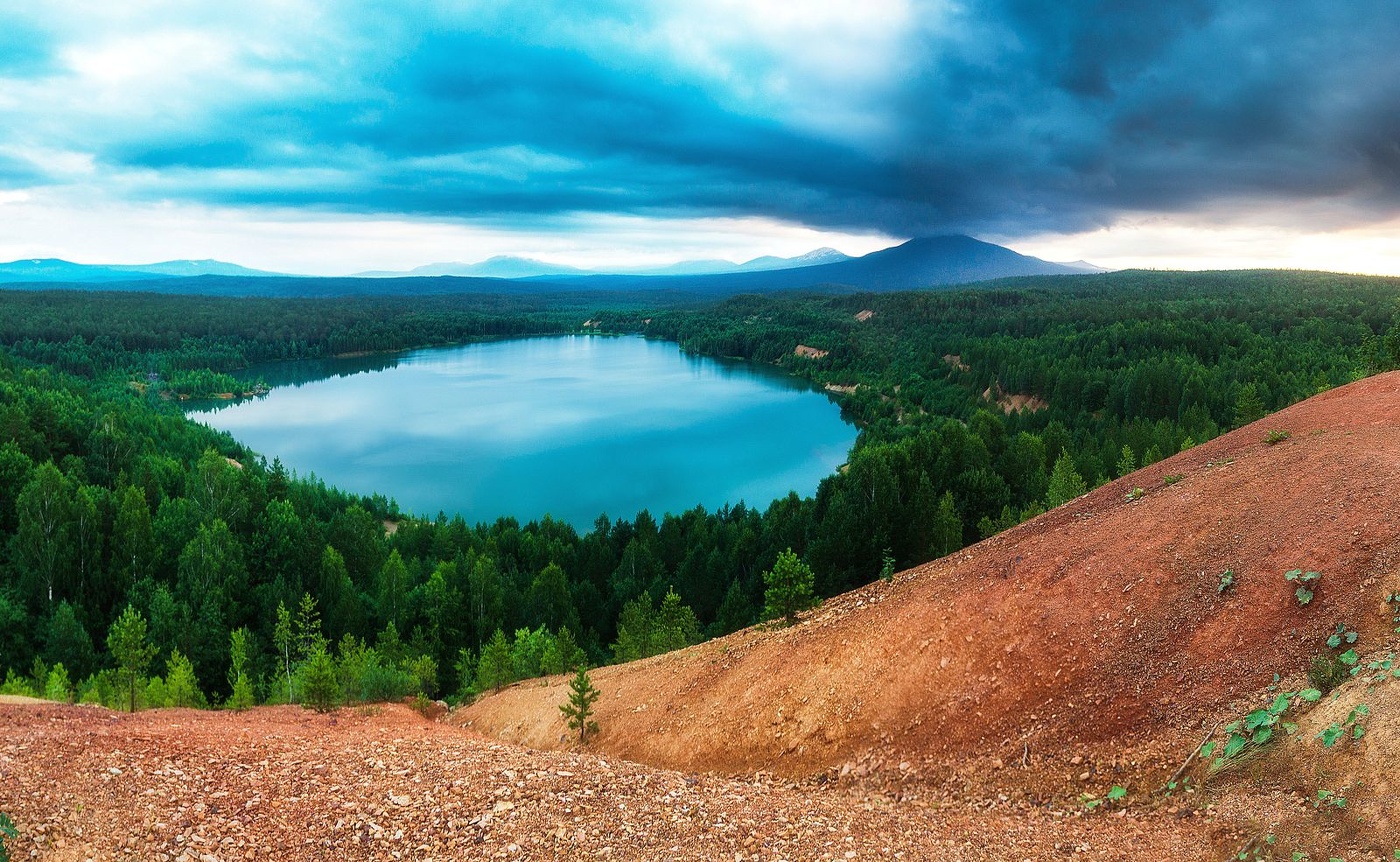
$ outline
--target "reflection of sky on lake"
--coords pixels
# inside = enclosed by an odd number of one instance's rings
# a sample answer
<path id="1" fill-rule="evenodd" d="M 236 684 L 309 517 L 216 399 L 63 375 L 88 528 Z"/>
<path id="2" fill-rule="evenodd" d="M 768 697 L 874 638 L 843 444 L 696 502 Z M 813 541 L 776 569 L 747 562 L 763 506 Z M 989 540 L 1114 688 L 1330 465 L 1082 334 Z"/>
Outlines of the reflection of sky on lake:
<path id="1" fill-rule="evenodd" d="M 682 355 L 674 344 L 640 339 L 578 336 L 507 341 L 412 352 L 384 370 L 316 380 L 193 417 L 230 433 L 257 452 L 355 493 L 381 492 L 396 499 L 404 510 L 424 515 L 459 512 L 472 522 L 510 513 L 526 521 L 549 513 L 584 528 L 600 513 L 629 518 L 644 507 L 656 514 L 743 500 L 760 507 L 793 489 L 806 495 L 844 460 L 856 431 L 841 421 L 837 406 L 802 383 L 770 371 Z"/>

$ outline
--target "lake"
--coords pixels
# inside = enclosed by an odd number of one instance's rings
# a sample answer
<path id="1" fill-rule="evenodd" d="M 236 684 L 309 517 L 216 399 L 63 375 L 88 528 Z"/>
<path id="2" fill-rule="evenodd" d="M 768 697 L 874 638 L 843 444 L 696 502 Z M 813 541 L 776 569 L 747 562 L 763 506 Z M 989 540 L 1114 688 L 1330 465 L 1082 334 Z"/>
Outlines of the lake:
<path id="1" fill-rule="evenodd" d="M 743 502 L 760 509 L 792 490 L 807 496 L 846 459 L 857 430 L 842 420 L 838 406 L 818 390 L 775 369 L 684 354 L 676 344 L 633 337 L 567 336 L 523 339 L 420 350 L 384 357 L 279 364 L 253 370 L 278 388 L 259 398 L 188 411 L 192 418 L 226 432 L 265 457 L 358 495 L 381 493 L 396 500 L 403 511 L 422 516 L 460 513 L 470 524 L 510 514 L 524 522 L 548 514 L 586 531 L 600 514 L 629 519 L 645 508 L 654 515 Z"/>

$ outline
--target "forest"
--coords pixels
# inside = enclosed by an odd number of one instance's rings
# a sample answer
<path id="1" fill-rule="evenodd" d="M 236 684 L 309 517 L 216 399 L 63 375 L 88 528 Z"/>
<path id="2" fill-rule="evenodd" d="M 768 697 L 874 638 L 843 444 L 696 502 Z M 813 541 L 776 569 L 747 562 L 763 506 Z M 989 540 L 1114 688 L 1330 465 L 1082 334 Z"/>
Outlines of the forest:
<path id="1" fill-rule="evenodd" d="M 863 295 L 768 294 L 694 306 L 632 296 L 490 296 L 276 300 L 50 291 L 0 293 L 0 660 L 5 691 L 126 705 L 242 705 L 299 700 L 311 674 L 332 672 L 339 699 L 357 701 L 419 696 L 457 699 L 522 678 L 658 653 L 760 622 L 766 573 L 789 548 L 815 573 L 816 592 L 825 597 L 945 554 L 1034 516 L 1093 487 L 1328 388 L 1400 364 L 1397 279 L 1264 271 L 1217 273 L 1128 272 L 1097 276 L 1023 278 L 962 288 Z M 847 464 L 808 498 L 790 495 L 767 504 L 601 518 L 585 534 L 557 521 L 468 523 L 449 514 L 403 513 L 381 494 L 357 497 L 297 475 L 180 414 L 180 398 L 236 391 L 255 362 L 379 353 L 419 346 L 578 331 L 586 319 L 599 331 L 669 339 L 696 353 L 774 364 L 826 388 L 861 431 Z"/>

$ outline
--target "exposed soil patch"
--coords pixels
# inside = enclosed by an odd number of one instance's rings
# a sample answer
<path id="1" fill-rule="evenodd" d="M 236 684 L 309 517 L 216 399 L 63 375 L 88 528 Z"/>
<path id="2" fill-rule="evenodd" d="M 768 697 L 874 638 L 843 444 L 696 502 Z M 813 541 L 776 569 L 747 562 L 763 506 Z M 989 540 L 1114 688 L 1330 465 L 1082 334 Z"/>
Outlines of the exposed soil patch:
<path id="1" fill-rule="evenodd" d="M 999 385 L 995 385 L 982 392 L 982 398 L 987 401 L 995 402 L 1006 415 L 1023 410 L 1034 412 L 1047 408 L 1049 403 L 1037 396 L 1029 394 L 1006 393 Z"/>
<path id="2" fill-rule="evenodd" d="M 829 355 L 829 351 L 823 350 L 810 346 L 799 344 L 793 350 L 794 355 L 805 358 L 816 359 L 824 358 Z"/>
<path id="3" fill-rule="evenodd" d="M 477 859 L 875 859 L 1017 860 L 1071 853 L 1082 859 L 1203 858 L 1209 841 L 1164 812 L 1142 812 L 1119 818 L 1048 811 L 996 800 L 974 808 L 936 799 L 896 803 L 892 797 L 834 784 L 776 782 L 763 776 L 737 780 L 660 770 L 588 753 L 531 751 L 423 719 L 402 706 L 318 716 L 295 707 L 264 708 L 241 714 L 160 710 L 128 715 L 74 706 L 0 706 L 0 809 L 12 815 L 22 834 L 12 846 L 15 858 L 176 860 Z M 1230 828 L 1210 817 L 1199 817 L 1219 829 Z"/>

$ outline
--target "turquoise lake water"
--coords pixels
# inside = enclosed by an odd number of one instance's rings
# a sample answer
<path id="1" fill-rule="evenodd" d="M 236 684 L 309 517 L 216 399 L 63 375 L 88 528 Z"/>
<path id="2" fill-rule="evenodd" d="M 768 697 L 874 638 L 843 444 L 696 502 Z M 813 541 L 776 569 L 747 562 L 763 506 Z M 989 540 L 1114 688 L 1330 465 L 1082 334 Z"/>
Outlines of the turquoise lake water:
<path id="1" fill-rule="evenodd" d="M 408 352 L 397 356 L 282 364 L 256 370 L 277 388 L 260 398 L 190 412 L 191 417 L 224 431 L 267 458 L 356 494 L 381 493 L 396 500 L 404 512 L 424 516 L 460 513 L 470 524 L 512 514 L 523 522 L 549 514 L 585 531 L 600 514 L 629 519 L 645 508 L 657 517 L 703 505 L 709 510 L 741 501 L 761 509 L 792 490 L 807 496 L 845 460 L 857 430 L 841 419 L 838 405 L 805 383 L 771 369 L 686 355 L 673 343 L 630 337 L 569 336 L 523 339 Z"/>

